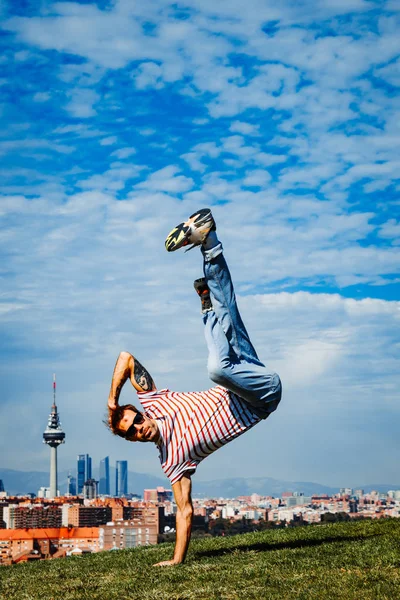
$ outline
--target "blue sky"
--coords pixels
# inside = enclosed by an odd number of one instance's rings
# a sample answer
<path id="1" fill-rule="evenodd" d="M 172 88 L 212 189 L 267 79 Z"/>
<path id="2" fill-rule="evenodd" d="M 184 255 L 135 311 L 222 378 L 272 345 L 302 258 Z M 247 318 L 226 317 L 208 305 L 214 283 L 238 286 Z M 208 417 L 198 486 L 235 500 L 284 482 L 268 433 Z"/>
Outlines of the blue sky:
<path id="1" fill-rule="evenodd" d="M 0 197 L 1 357 L 0 445 L 1 467 L 47 469 L 49 454 L 40 442 L 51 402 L 52 372 L 57 372 L 59 406 L 67 441 L 58 454 L 61 468 L 74 467 L 76 454 L 90 452 L 95 462 L 108 453 L 112 460 L 128 459 L 131 470 L 161 474 L 155 448 L 133 446 L 111 437 L 101 422 L 115 358 L 120 350 L 130 350 L 149 368 L 159 386 L 182 390 L 207 389 L 206 359 L 197 300 L 190 286 L 202 272 L 199 253 L 167 255 L 162 244 L 168 231 L 198 208 L 212 206 L 237 288 L 241 311 L 261 357 L 281 374 L 286 394 L 278 412 L 270 419 L 204 462 L 195 477 L 205 479 L 242 475 L 314 480 L 338 486 L 398 481 L 399 351 L 400 184 L 398 151 L 400 140 L 399 98 L 400 74 L 399 3 L 358 0 L 311 0 L 307 2 L 249 0 L 244 7 L 238 0 L 134 3 L 130 2 L 44 2 L 8 2 L 1 8 L 1 193 Z M 136 401 L 133 391 L 126 389 L 122 400 Z"/>

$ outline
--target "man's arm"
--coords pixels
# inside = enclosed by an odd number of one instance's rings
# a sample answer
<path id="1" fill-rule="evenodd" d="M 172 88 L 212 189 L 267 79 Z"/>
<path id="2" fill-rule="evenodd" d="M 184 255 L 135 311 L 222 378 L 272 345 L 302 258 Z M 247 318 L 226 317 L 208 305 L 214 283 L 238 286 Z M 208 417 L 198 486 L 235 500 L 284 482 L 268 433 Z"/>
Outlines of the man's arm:
<path id="1" fill-rule="evenodd" d="M 179 564 L 184 562 L 189 544 L 191 535 L 193 515 L 193 510 L 191 494 L 191 480 L 190 475 L 184 475 L 179 481 L 172 485 L 175 501 L 177 505 L 176 524 L 176 539 L 174 553 L 172 560 L 160 562 L 153 566 L 167 566 Z"/>
<path id="2" fill-rule="evenodd" d="M 118 358 L 114 369 L 108 401 L 108 406 L 111 411 L 116 409 L 122 388 L 129 377 L 132 384 L 135 389 L 140 392 L 150 391 L 156 389 L 153 379 L 145 368 L 141 364 L 141 363 L 128 352 L 121 352 Z"/>

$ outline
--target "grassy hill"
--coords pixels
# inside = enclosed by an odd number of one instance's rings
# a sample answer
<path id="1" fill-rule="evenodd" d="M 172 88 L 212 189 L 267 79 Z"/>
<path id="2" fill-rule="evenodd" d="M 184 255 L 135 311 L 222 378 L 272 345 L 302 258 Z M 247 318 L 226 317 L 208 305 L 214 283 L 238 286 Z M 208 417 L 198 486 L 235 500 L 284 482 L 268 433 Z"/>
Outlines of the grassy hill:
<path id="1" fill-rule="evenodd" d="M 107 552 L 76 558 L 69 558 L 0 568 L 0 600 L 126 600 L 131 599 L 156 600 L 249 600 L 272 599 L 361 600 L 400 599 L 400 520 L 373 521 L 365 521 L 275 530 L 238 536 L 193 541 L 185 564 L 167 568 L 153 568 L 151 564 L 171 557 L 172 545 L 165 545 L 114 552 Z"/>

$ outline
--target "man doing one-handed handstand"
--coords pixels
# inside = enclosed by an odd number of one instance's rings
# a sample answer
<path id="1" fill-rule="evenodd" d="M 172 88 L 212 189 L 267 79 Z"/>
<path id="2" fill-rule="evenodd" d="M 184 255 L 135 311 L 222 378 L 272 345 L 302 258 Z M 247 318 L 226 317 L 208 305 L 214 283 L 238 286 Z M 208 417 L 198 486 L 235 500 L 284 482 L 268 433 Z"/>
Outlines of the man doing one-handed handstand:
<path id="1" fill-rule="evenodd" d="M 194 286 L 201 299 L 205 336 L 208 348 L 208 375 L 217 386 L 202 392 L 172 392 L 167 389 L 157 390 L 152 377 L 136 358 L 127 352 L 120 352 L 114 371 L 108 402 L 110 430 L 115 434 L 131 442 L 152 442 L 157 445 L 162 468 L 171 483 L 177 508 L 176 521 L 176 540 L 173 559 L 156 564 L 159 566 L 174 565 L 184 562 L 190 540 L 193 511 L 191 495 L 191 477 L 202 460 L 219 448 L 248 430 L 275 411 L 280 401 L 282 390 L 279 375 L 270 372 L 259 359 L 239 314 L 230 274 L 224 258 L 222 245 L 217 238 L 215 221 L 209 209 L 201 209 L 171 231 L 166 241 L 166 249 L 170 252 L 189 245 L 200 246 L 204 260 L 204 277 L 195 281 Z M 119 406 L 118 401 L 121 389 L 128 377 L 137 393 L 145 412 L 140 412 L 131 404 Z"/>

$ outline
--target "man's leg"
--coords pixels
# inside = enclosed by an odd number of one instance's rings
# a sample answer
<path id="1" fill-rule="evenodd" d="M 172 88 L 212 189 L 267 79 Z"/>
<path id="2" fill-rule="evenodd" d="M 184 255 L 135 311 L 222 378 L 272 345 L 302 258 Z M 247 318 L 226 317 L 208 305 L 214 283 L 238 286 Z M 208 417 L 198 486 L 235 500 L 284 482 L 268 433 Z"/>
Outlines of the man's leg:
<path id="1" fill-rule="evenodd" d="M 206 339 L 209 351 L 209 360 L 208 364 L 210 377 L 213 381 L 225 387 L 245 399 L 259 416 L 264 418 L 277 407 L 281 397 L 281 384 L 278 374 L 268 372 L 267 368 L 259 360 L 239 313 L 229 270 L 222 254 L 222 246 L 217 238 L 215 222 L 209 209 L 202 209 L 191 215 L 188 221 L 177 226 L 167 237 L 166 248 L 170 252 L 192 244 L 196 246 L 200 245 L 204 256 L 204 273 L 211 295 L 213 310 L 205 312 L 204 318 Z"/>
<path id="2" fill-rule="evenodd" d="M 261 418 L 265 418 L 278 407 L 281 397 L 281 384 L 279 376 L 275 373 L 271 373 L 259 359 L 252 344 L 239 312 L 229 269 L 222 253 L 222 246 L 213 232 L 212 237 L 202 249 L 204 260 L 204 273 L 210 293 L 213 310 L 204 313 L 205 334 L 209 352 L 208 369 L 211 380 L 237 394 L 248 402 L 252 408 Z"/>
<path id="3" fill-rule="evenodd" d="M 236 355 L 240 359 L 256 364 L 262 365 L 252 344 L 238 309 L 233 285 L 229 269 L 222 252 L 222 244 L 216 239 L 216 245 L 207 250 L 202 247 L 202 251 L 204 258 L 204 273 L 211 295 L 214 310 L 225 334 Z"/>
<path id="4" fill-rule="evenodd" d="M 209 353 L 207 366 L 210 379 L 217 384 L 225 387 L 245 400 L 259 417 L 265 418 L 278 407 L 281 396 L 281 384 L 278 374 L 270 373 L 264 365 L 238 359 L 223 330 L 220 322 L 214 310 L 210 310 L 204 313 L 203 318 L 205 329 L 205 336 Z"/>

